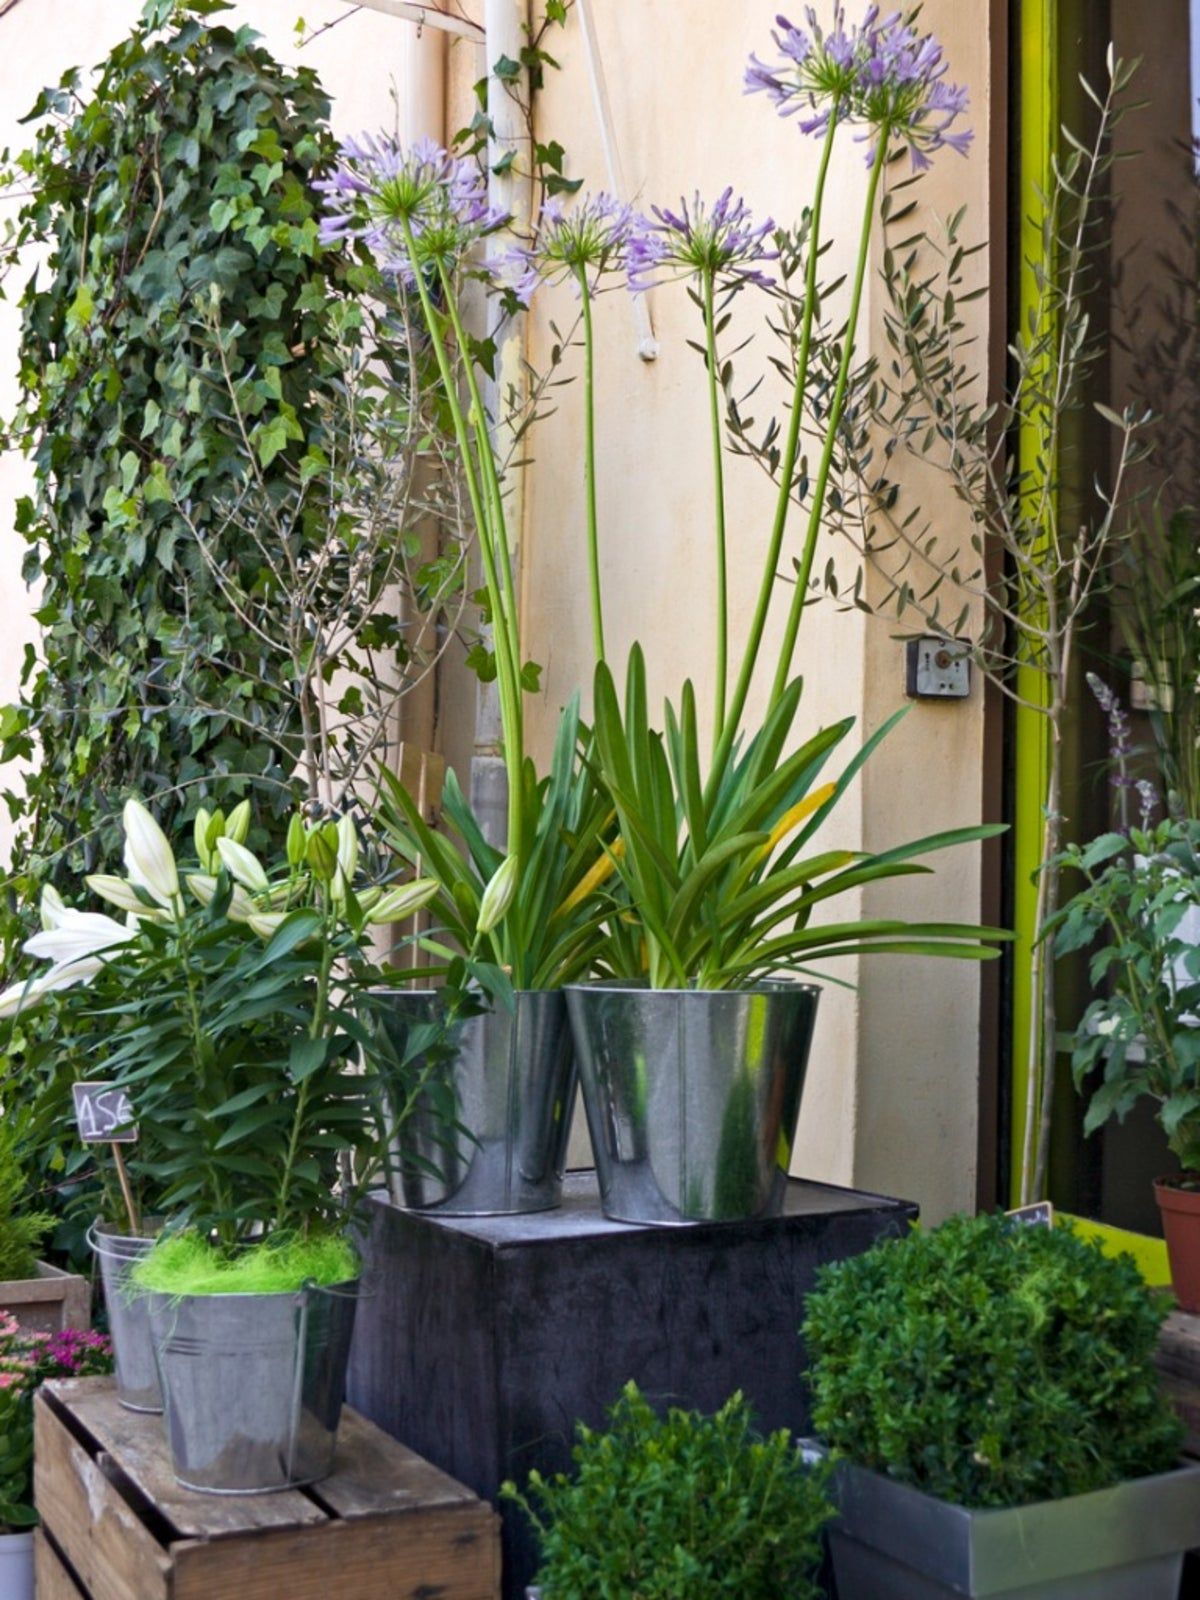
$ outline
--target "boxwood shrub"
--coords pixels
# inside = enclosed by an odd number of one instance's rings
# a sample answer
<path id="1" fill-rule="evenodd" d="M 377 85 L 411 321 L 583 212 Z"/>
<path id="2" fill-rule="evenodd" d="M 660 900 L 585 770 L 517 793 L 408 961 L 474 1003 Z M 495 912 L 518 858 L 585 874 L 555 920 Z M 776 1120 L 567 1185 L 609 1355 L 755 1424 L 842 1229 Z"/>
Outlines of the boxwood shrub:
<path id="1" fill-rule="evenodd" d="M 1110 1258 L 1070 1229 L 1018 1226 L 998 1216 L 960 1217 L 823 1268 L 808 1299 L 803 1334 L 809 1354 L 814 1427 L 834 1452 L 941 1498 L 969 1507 L 1010 1506 L 1083 1493 L 1172 1467 L 1182 1432 L 1159 1387 L 1152 1358 L 1166 1300 L 1148 1292 L 1131 1257 Z"/>
<path id="2" fill-rule="evenodd" d="M 820 1530 L 830 1514 L 822 1473 L 803 1467 L 795 1445 L 784 1430 L 760 1440 L 753 1434 L 747 1402 L 736 1393 L 714 1416 L 673 1408 L 660 1418 L 631 1381 L 611 1411 L 609 1429 L 597 1432 L 579 1424 L 574 1476 L 531 1473 L 526 1494 L 506 1483 L 502 1493 L 522 1506 L 538 1532 L 542 1558 L 538 1576 L 544 1600 L 675 1600 L 816 1600 L 814 1573 L 820 1554 Z"/>

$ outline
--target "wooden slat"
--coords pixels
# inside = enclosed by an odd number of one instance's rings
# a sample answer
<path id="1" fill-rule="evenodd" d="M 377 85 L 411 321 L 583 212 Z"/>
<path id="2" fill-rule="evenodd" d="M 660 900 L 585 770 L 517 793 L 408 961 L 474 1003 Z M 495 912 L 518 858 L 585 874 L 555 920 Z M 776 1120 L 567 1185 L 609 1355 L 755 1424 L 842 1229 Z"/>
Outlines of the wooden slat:
<path id="1" fill-rule="evenodd" d="M 1184 1448 L 1189 1454 L 1200 1456 L 1200 1317 L 1176 1310 L 1168 1316 L 1161 1331 L 1156 1360 L 1164 1391 L 1172 1401 L 1186 1428 Z"/>
<path id="2" fill-rule="evenodd" d="M 35 1398 L 35 1501 L 42 1519 L 86 1587 L 91 1600 L 169 1600 L 169 1557 L 104 1471 L 102 1462 L 88 1453 L 53 1412 L 51 1399 L 41 1392 Z"/>
<path id="3" fill-rule="evenodd" d="M 34 1555 L 35 1589 L 37 1600 L 87 1600 L 60 1559 L 43 1529 L 37 1529 L 34 1536 Z"/>
<path id="4" fill-rule="evenodd" d="M 251 1496 L 205 1495 L 181 1488 L 174 1478 L 168 1445 L 161 1424 L 120 1407 L 114 1379 L 66 1379 L 50 1383 L 51 1393 L 62 1402 L 181 1536 L 191 1538 L 213 1538 L 260 1529 L 324 1524 L 327 1513 L 298 1490 Z"/>
<path id="5" fill-rule="evenodd" d="M 333 1474 L 310 1488 L 307 1492 L 341 1518 L 345 1519 L 431 1507 L 473 1505 L 478 1503 L 472 1492 L 347 1407 L 343 1411 Z"/>
<path id="6" fill-rule="evenodd" d="M 176 1545 L 174 1600 L 214 1600 L 214 1596 L 236 1596 L 238 1600 L 328 1600 L 337 1596 L 365 1600 L 495 1600 L 499 1593 L 499 1522 L 488 1506 L 478 1504 L 411 1515 L 393 1515 L 332 1522 L 323 1528 L 259 1533 L 253 1538 Z"/>
<path id="7" fill-rule="evenodd" d="M 23 1329 L 30 1332 L 45 1331 L 56 1332 L 66 1327 L 90 1328 L 91 1289 L 87 1279 L 39 1261 L 37 1278 L 0 1281 L 0 1309 L 11 1311 Z"/>

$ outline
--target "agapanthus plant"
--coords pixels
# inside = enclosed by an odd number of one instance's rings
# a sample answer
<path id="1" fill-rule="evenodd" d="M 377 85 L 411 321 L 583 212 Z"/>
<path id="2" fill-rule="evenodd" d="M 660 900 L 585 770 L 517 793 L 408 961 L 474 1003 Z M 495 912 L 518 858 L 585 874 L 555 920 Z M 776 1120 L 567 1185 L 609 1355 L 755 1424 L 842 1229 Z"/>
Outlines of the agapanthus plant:
<path id="1" fill-rule="evenodd" d="M 597 970 L 660 984 L 736 984 L 770 966 L 794 966 L 818 941 L 802 936 L 810 904 L 870 876 L 888 875 L 906 856 L 989 833 L 981 828 L 918 843 L 881 857 L 822 863 L 830 881 L 818 890 L 797 878 L 796 851 L 845 787 L 841 780 L 814 805 L 810 791 L 820 762 L 782 762 L 782 749 L 799 701 L 792 666 L 847 395 L 882 173 L 895 150 L 906 147 L 920 168 L 939 147 L 965 151 L 969 136 L 951 129 L 966 106 L 966 93 L 947 84 L 941 46 L 898 15 L 882 17 L 875 6 L 851 29 L 840 6 L 828 31 L 810 13 L 807 33 L 780 18 L 776 66 L 752 60 L 746 82 L 823 141 L 808 231 L 804 297 L 794 314 L 792 395 L 779 455 L 778 494 L 754 610 L 732 686 L 728 656 L 727 544 L 722 397 L 727 375 L 719 341 L 735 295 L 748 290 L 786 298 L 787 289 L 771 281 L 779 236 L 730 190 L 635 217 L 603 195 L 547 208 L 529 245 L 507 255 L 511 298 L 526 301 L 541 282 L 571 281 L 579 296 L 584 327 L 584 468 L 597 727 L 580 740 L 581 769 L 609 799 L 619 832 L 592 824 L 593 859 L 568 849 L 574 879 L 550 887 L 528 875 L 552 859 L 526 815 L 538 810 L 521 740 L 521 679 L 500 479 L 455 289 L 472 241 L 469 229 L 455 235 L 453 253 L 430 255 L 412 223 L 419 211 L 453 209 L 452 175 L 441 158 L 424 157 L 419 181 L 395 185 L 412 160 L 374 146 L 347 146 L 331 229 L 355 234 L 388 256 L 401 241 L 412 281 L 433 340 L 463 450 L 481 542 L 487 600 L 497 631 L 496 655 L 509 783 L 508 853 L 486 850 L 468 808 L 451 795 L 467 850 L 439 864 L 447 915 L 456 906 L 458 944 L 476 949 L 492 882 L 509 892 L 509 905 L 485 938 L 496 962 L 524 972 L 536 907 L 587 912 L 585 897 L 594 895 L 608 919 L 593 959 Z M 648 729 L 639 654 L 631 658 L 624 712 L 605 656 L 596 493 L 592 299 L 619 261 L 634 293 L 660 282 L 681 281 L 703 315 L 713 467 L 717 605 L 713 750 L 705 772 L 698 753 L 694 691 L 688 682 L 665 737 Z M 836 373 L 821 395 L 821 453 L 810 483 L 797 484 L 797 464 L 814 363 L 818 261 L 825 248 L 822 213 L 834 142 L 843 126 L 868 143 L 868 177 Z M 781 570 L 790 508 L 806 492 L 808 513 L 772 688 L 770 726 L 747 736 L 741 724 Z M 974 929 L 931 926 L 919 929 L 890 924 L 847 926 L 822 949 L 921 948 L 971 956 L 987 954 Z M 408 859 L 430 860 L 439 847 L 411 805 L 391 820 Z M 448 194 L 434 204 L 421 186 L 436 167 Z M 466 412 L 458 405 L 457 356 L 470 401 Z"/>

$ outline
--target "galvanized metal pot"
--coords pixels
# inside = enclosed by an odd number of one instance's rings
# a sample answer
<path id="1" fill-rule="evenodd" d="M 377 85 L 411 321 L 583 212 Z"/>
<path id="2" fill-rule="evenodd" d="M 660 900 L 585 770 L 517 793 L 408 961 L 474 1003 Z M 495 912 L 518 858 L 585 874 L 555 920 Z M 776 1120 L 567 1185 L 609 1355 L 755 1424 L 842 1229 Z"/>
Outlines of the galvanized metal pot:
<path id="1" fill-rule="evenodd" d="M 769 980 L 742 991 L 659 990 L 608 983 L 568 987 L 567 996 L 603 1208 L 609 1218 L 643 1224 L 739 1219 L 777 1215 L 782 1206 L 819 994 L 816 986 Z"/>
<path id="2" fill-rule="evenodd" d="M 376 1021 L 388 1031 L 391 1058 L 404 1062 L 399 1090 L 423 1080 L 415 1111 L 402 1123 L 389 1182 L 392 1200 L 399 1205 L 457 1215 L 507 1215 L 548 1210 L 561 1204 L 562 1180 L 576 1091 L 575 1055 L 562 991 L 517 991 L 513 1011 L 498 1007 L 447 1026 L 442 991 L 392 991 L 373 996 Z"/>
<path id="3" fill-rule="evenodd" d="M 119 1403 L 131 1411 L 159 1414 L 163 1408 L 149 1325 L 149 1310 L 145 1297 L 131 1291 L 129 1276 L 135 1264 L 150 1251 L 157 1239 L 154 1233 L 138 1236 L 125 1234 L 98 1221 L 88 1229 L 87 1241 L 98 1258 L 111 1334 Z"/>
<path id="4" fill-rule="evenodd" d="M 249 1495 L 317 1482 L 332 1470 L 357 1299 L 356 1282 L 324 1288 L 307 1288 L 290 1293 L 175 1296 L 154 1293 L 147 1296 L 150 1327 L 162 1390 L 166 1425 L 176 1478 L 184 1487 L 212 1493 Z"/>
<path id="5" fill-rule="evenodd" d="M 850 1464 L 839 1461 L 834 1473 L 834 1498 L 839 1515 L 828 1531 L 838 1592 L 846 1597 L 870 1596 L 872 1600 L 959 1600 L 963 1597 L 991 1597 L 1000 1600 L 1177 1600 L 1185 1551 L 1200 1543 L 1200 1465 L 1126 1482 L 1111 1489 L 1015 1508 L 968 1510 Z"/>
<path id="6" fill-rule="evenodd" d="M 34 1536 L 32 1530 L 0 1534 L 0 1600 L 34 1600 L 35 1591 L 34 1576 Z"/>

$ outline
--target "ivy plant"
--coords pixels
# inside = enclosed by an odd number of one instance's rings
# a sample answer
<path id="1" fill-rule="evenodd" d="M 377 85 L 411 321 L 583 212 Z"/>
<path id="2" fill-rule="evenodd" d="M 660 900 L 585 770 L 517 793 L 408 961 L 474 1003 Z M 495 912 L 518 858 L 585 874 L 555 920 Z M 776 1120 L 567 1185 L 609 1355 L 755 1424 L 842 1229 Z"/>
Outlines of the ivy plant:
<path id="1" fill-rule="evenodd" d="M 347 334 L 330 309 L 355 283 L 356 261 L 320 246 L 313 183 L 330 159 L 329 102 L 312 70 L 281 67 L 246 27 L 234 31 L 212 20 L 225 0 L 149 0 L 139 22 L 87 81 L 76 68 L 34 102 L 32 147 L 14 159 L 9 173 L 25 196 L 7 250 L 10 264 L 40 246 L 45 258 L 21 292 L 20 403 L 6 441 L 30 454 L 36 487 L 17 509 L 28 582 L 39 585 L 40 649 L 27 651 L 20 700 L 0 713 L 0 761 L 27 760 L 23 787 L 4 796 L 21 825 L 15 895 L 23 899 L 48 866 L 61 877 L 95 866 L 118 842 L 120 801 L 130 791 L 159 791 L 187 815 L 215 788 L 232 797 L 253 786 L 281 818 L 291 806 L 288 740 L 301 743 L 296 708 L 270 658 L 270 647 L 226 597 L 216 574 L 228 573 L 239 592 L 254 592 L 263 572 L 260 549 L 230 512 L 253 470 L 257 490 L 282 501 L 304 467 L 321 467 L 322 398 L 338 374 L 332 343 Z M 324 518 L 313 513 L 299 528 L 315 547 L 324 537 Z M 215 319 L 225 334 L 219 352 L 211 335 Z"/>

